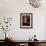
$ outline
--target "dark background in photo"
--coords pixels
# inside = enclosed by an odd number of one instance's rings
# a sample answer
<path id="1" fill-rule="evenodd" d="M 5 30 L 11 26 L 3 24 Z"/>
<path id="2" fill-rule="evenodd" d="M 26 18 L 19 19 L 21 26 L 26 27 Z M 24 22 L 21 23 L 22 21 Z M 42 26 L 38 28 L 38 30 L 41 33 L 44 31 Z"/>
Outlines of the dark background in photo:
<path id="1" fill-rule="evenodd" d="M 22 22 L 23 26 L 30 26 L 30 16 L 22 16 Z"/>

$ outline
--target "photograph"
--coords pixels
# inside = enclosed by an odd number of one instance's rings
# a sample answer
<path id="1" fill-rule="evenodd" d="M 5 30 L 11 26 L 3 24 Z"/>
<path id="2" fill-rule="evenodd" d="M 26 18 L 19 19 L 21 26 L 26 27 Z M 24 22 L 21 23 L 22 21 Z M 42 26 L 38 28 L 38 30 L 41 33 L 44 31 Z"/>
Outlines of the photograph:
<path id="1" fill-rule="evenodd" d="M 20 13 L 20 28 L 32 28 L 32 15 L 33 17 L 32 13 Z"/>

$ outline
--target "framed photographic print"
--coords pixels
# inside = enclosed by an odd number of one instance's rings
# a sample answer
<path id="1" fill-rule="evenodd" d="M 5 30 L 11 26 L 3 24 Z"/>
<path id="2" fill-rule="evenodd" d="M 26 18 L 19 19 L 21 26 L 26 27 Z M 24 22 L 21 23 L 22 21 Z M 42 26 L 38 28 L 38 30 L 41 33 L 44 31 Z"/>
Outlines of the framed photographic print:
<path id="1" fill-rule="evenodd" d="M 33 17 L 32 13 L 20 13 L 20 28 L 32 28 L 33 24 Z"/>

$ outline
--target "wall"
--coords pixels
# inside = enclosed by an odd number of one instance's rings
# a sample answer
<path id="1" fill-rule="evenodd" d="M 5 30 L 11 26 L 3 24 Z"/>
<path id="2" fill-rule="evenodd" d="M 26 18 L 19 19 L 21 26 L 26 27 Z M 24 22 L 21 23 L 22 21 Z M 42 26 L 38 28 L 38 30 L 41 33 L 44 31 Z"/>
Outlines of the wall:
<path id="1" fill-rule="evenodd" d="M 8 31 L 8 34 L 10 34 L 10 37 L 13 37 L 13 39 L 20 40 L 28 40 L 30 36 L 31 38 L 35 33 L 37 35 L 37 39 L 42 40 L 46 40 L 45 36 L 46 32 L 45 34 L 46 30 L 45 32 L 46 27 L 45 29 L 46 25 L 45 27 L 45 20 L 44 22 L 45 18 L 46 12 L 45 14 L 46 10 L 45 6 L 38 8 L 34 8 L 31 6 L 30 5 L 28 0 L 0 0 L 0 18 L 5 16 L 8 17 L 12 17 L 13 18 L 12 22 L 13 20 L 12 25 L 10 31 Z M 31 29 L 21 29 L 20 26 L 20 13 L 33 13 L 33 28 Z M 0 36 L 1 34 L 0 39 L 4 39 L 4 37 L 2 37 L 2 32 L 4 35 L 3 31 L 0 31 Z"/>

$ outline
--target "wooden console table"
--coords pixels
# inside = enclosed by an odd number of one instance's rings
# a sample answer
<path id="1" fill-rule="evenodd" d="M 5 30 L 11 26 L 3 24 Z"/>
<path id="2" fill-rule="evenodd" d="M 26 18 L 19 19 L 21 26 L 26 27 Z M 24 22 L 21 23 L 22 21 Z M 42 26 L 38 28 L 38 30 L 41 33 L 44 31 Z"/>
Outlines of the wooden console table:
<path id="1" fill-rule="evenodd" d="M 28 41 L 24 40 L 20 41 L 22 40 L 19 41 L 19 40 L 15 42 L 16 44 L 16 46 L 22 46 L 20 44 L 25 44 L 23 46 L 46 46 L 46 40 L 35 41 L 31 41 L 27 40 Z"/>
<path id="2" fill-rule="evenodd" d="M 35 41 L 23 40 L 12 40 L 14 41 L 9 41 L 6 43 L 13 44 L 16 46 L 46 46 L 46 40 L 43 40 Z"/>

